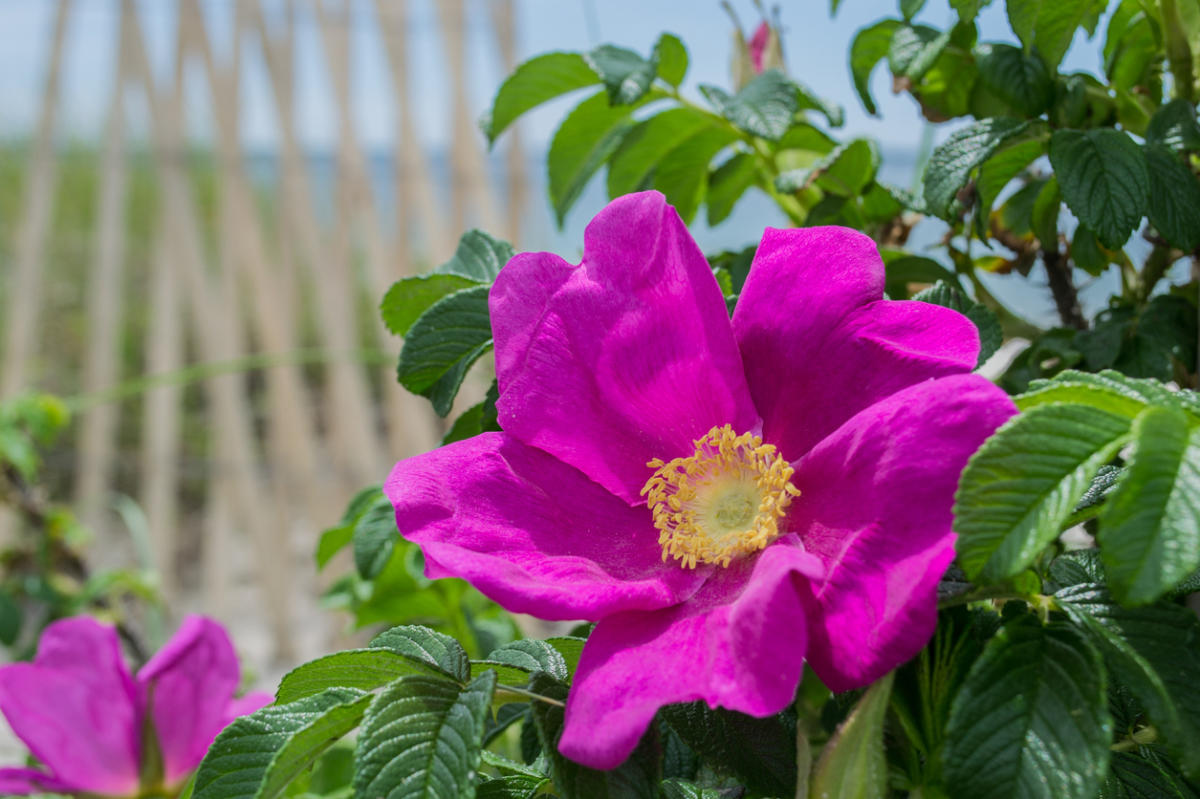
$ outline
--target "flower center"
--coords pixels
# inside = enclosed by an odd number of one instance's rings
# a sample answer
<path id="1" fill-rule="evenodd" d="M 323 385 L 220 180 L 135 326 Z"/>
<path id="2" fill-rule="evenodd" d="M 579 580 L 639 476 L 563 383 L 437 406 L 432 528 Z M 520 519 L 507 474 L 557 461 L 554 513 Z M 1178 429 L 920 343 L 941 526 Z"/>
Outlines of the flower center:
<path id="1" fill-rule="evenodd" d="M 792 499 L 800 493 L 789 481 L 794 471 L 773 447 L 750 433 L 736 434 L 729 425 L 717 426 L 695 442 L 695 454 L 666 462 L 656 458 L 646 465 L 656 470 L 640 492 L 646 498 L 657 528 L 664 561 L 673 556 L 685 567 L 693 568 L 699 563 L 716 563 L 727 567 L 734 559 L 762 550 L 780 535 L 779 524 Z"/>

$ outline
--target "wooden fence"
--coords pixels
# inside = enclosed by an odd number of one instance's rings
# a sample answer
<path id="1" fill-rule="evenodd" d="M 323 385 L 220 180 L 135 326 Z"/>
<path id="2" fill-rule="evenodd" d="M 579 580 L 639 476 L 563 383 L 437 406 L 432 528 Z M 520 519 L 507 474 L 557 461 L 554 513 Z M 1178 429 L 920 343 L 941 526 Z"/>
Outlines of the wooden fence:
<path id="1" fill-rule="evenodd" d="M 142 17 L 133 0 L 114 0 L 119 19 L 107 120 L 96 154 L 95 197 L 83 266 L 77 380 L 44 380 L 45 364 L 58 356 L 47 290 L 60 266 L 51 256 L 64 159 L 59 126 L 70 19 L 84 10 L 80 1 L 54 0 L 53 36 L 45 70 L 40 115 L 19 157 L 25 160 L 10 252 L 0 253 L 4 306 L 0 397 L 36 387 L 93 396 L 143 375 L 172 375 L 193 365 L 226 366 L 193 386 L 165 380 L 127 400 L 93 403 L 74 425 L 73 501 L 103 547 L 124 535 L 111 507 L 119 484 L 142 507 L 167 596 L 177 598 L 183 580 L 194 603 L 229 621 L 244 613 L 236 584 L 249 583 L 268 623 L 276 657 L 292 657 L 297 630 L 313 626 L 297 597 L 312 591 L 310 552 L 321 527 L 334 522 L 354 490 L 382 480 L 394 459 L 432 446 L 439 434 L 426 402 L 406 395 L 394 382 L 392 366 L 361 354 L 398 351 L 372 311 L 392 280 L 447 258 L 463 228 L 474 224 L 516 240 L 526 192 L 518 138 L 509 135 L 504 170 L 490 165 L 468 90 L 468 26 L 484 21 L 500 62 L 487 67 L 499 77 L 515 59 L 513 0 L 434 0 L 437 28 L 419 34 L 436 37 L 450 87 L 450 178 L 438 179 L 434 154 L 423 148 L 411 88 L 422 76 L 413 55 L 410 11 L 406 0 L 287 0 L 283 3 L 229 0 L 233 29 L 214 36 L 200 0 L 153 0 L 176 5 L 176 38 L 168 76 L 153 67 Z M 356 123 L 351 40 L 365 26 L 384 52 L 395 130 L 390 158 L 390 204 L 380 200 L 377 154 L 365 152 Z M 317 180 L 299 128 L 296 69 L 300 58 L 318 59 L 330 85 L 338 130 L 332 179 Z M 246 81 L 266 83 L 278 132 L 271 181 L 257 176 L 241 135 Z M 153 219 L 147 247 L 130 239 L 133 177 L 147 172 L 153 184 Z M 188 124 L 197 97 L 207 98 L 209 138 L 200 149 Z M 203 162 L 212 173 L 212 208 L 197 187 L 196 164 Z M 320 47 L 298 52 L 298 26 L 316 29 Z M 131 115 L 144 121 L 135 136 Z"/>

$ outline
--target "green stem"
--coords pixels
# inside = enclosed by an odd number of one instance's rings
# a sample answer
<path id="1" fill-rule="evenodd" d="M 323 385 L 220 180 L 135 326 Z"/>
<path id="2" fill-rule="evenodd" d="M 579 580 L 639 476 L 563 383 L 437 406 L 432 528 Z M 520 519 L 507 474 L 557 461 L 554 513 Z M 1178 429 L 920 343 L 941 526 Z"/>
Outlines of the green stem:
<path id="1" fill-rule="evenodd" d="M 1145 303 L 1149 298 L 1154 288 L 1163 277 L 1171 265 L 1170 248 L 1161 244 L 1156 244 L 1147 258 L 1137 282 L 1136 298 L 1139 303 Z"/>
<path id="2" fill-rule="evenodd" d="M 536 693 L 528 690 L 506 685 L 497 685 L 496 690 L 497 693 L 505 692 L 524 696 L 534 700 L 559 707 L 565 707 L 565 703 L 559 700 Z"/>

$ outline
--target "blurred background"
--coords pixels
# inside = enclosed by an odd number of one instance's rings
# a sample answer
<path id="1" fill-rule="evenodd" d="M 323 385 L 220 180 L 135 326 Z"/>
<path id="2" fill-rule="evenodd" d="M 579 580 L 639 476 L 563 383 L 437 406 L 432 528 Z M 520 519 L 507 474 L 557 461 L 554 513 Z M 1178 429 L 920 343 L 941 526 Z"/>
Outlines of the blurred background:
<path id="1" fill-rule="evenodd" d="M 223 620 L 260 674 L 328 650 L 347 627 L 347 618 L 319 612 L 314 546 L 359 488 L 382 482 L 394 461 L 436 445 L 445 429 L 425 400 L 406 395 L 392 377 L 399 344 L 378 322 L 377 303 L 392 281 L 446 261 L 464 229 L 477 226 L 526 250 L 552 250 L 576 261 L 586 221 L 607 201 L 600 181 L 593 181 L 559 230 L 546 200 L 544 152 L 573 96 L 544 106 L 489 148 L 476 123 L 505 76 L 523 59 L 551 50 L 586 50 L 608 41 L 647 53 L 661 30 L 679 34 L 692 55 L 685 93 L 704 83 L 729 86 L 735 14 L 747 37 L 763 16 L 751 0 L 684 2 L 645 0 L 0 0 L 0 401 L 34 389 L 63 397 L 72 419 L 43 464 L 42 496 L 66 504 L 78 519 L 85 570 L 132 570 L 166 601 L 168 620 L 198 610 Z M 895 11 L 891 3 L 845 0 L 835 17 L 824 0 L 804 0 L 779 8 L 789 74 L 847 110 L 843 136 L 870 135 L 882 146 L 884 181 L 910 188 L 933 141 L 910 98 L 893 96 L 885 69 L 873 75 L 881 116 L 868 117 L 854 96 L 846 55 L 855 30 Z M 748 195 L 718 229 L 695 226 L 704 250 L 743 247 L 785 220 L 768 197 Z M 1003 276 L 994 277 L 995 293 L 1041 322 L 1054 316 L 1048 295 L 1012 296 Z M 1001 6 L 980 15 L 980 39 L 1011 37 Z M 0 548 L 20 535 L 21 519 L 0 516 Z M 942 233 L 936 224 L 919 226 L 910 247 L 919 250 Z M 942 25 L 952 18 L 950 7 L 933 2 L 921 17 Z M 480 379 L 459 398 L 464 405 L 479 401 L 488 380 Z M 1093 283 L 1080 292 L 1085 304 L 1112 288 Z M 1075 50 L 1063 68 L 1097 70 Z"/>

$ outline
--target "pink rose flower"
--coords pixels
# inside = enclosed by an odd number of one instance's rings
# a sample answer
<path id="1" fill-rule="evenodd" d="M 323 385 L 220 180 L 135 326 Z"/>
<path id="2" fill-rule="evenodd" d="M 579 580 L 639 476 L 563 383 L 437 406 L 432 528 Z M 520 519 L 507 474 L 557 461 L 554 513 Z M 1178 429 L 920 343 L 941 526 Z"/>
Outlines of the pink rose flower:
<path id="1" fill-rule="evenodd" d="M 973 370 L 980 345 L 974 324 L 953 310 L 916 301 L 883 301 L 884 268 L 872 239 L 846 228 L 767 229 L 731 321 L 709 265 L 679 217 L 657 192 L 617 198 L 588 225 L 579 266 L 547 253 L 518 254 L 502 270 L 490 294 L 502 432 L 484 434 L 399 463 L 385 484 L 402 534 L 423 548 L 429 577 L 462 576 L 508 609 L 550 619 L 599 621 L 583 652 L 568 700 L 560 752 L 588 766 L 611 769 L 626 759 L 661 705 L 698 700 L 760 717 L 780 711 L 792 701 L 806 660 L 835 692 L 866 685 L 914 655 L 929 640 L 936 622 L 936 584 L 954 556 L 951 507 L 959 473 L 978 446 L 1016 410 L 1008 396 Z"/>
<path id="2" fill-rule="evenodd" d="M 748 43 L 748 49 L 752 65 L 756 74 L 764 72 L 764 61 L 769 41 L 773 33 L 770 25 L 764 19 L 756 29 Z"/>
<path id="3" fill-rule="evenodd" d="M 86 616 L 57 620 L 43 631 L 34 663 L 15 663 L 0 669 L 0 712 L 46 770 L 0 767 L 0 794 L 83 793 L 111 796 L 137 796 L 142 788 L 159 787 L 171 794 L 179 789 L 204 756 L 216 735 L 234 719 L 272 702 L 270 694 L 252 693 L 235 700 L 240 668 L 228 635 L 218 623 L 203 617 L 189 616 L 174 637 L 134 677 L 122 658 L 116 630 Z M 141 786 L 142 772 L 149 742 L 143 740 L 143 731 L 152 727 L 163 766 L 162 786 Z"/>

